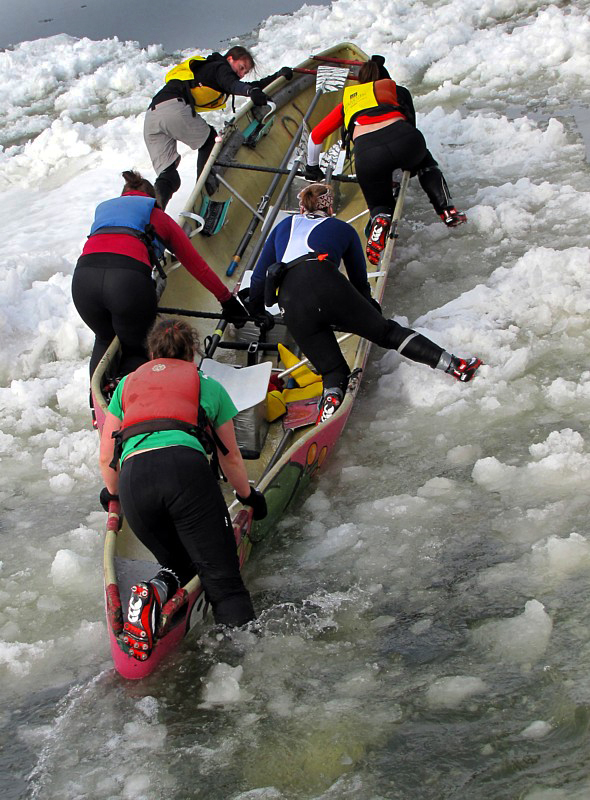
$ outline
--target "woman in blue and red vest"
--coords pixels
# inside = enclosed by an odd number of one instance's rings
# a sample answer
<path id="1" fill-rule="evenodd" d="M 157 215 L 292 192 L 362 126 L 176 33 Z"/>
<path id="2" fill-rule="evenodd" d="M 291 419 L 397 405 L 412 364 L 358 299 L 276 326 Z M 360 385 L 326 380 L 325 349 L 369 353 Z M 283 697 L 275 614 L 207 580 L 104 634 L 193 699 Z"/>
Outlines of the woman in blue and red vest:
<path id="1" fill-rule="evenodd" d="M 238 325 L 243 324 L 247 318 L 245 309 L 196 251 L 188 237 L 175 221 L 156 205 L 154 187 L 137 172 L 127 171 L 122 173 L 125 183 L 121 196 L 98 204 L 91 231 L 76 266 L 72 282 L 73 301 L 82 319 L 96 334 L 90 361 L 90 377 L 115 336 L 119 337 L 121 348 L 119 375 L 125 375 L 148 360 L 145 338 L 156 317 L 157 309 L 156 287 L 152 277 L 154 257 L 158 258 L 167 247 L 191 274 L 220 301 L 223 311 L 222 317 Z"/>
<path id="2" fill-rule="evenodd" d="M 236 441 L 233 423 L 237 410 L 224 387 L 213 379 L 198 372 L 194 359 L 198 346 L 193 330 L 183 321 L 161 320 L 155 324 L 147 339 L 151 360 L 120 381 L 110 403 L 101 437 L 100 464 L 105 486 L 99 498 L 106 511 L 109 501 L 120 499 L 122 510 L 134 534 L 153 554 L 162 568 L 150 581 L 138 583 L 132 588 L 125 634 L 133 655 L 142 660 L 149 655 L 161 606 L 180 588 L 198 573 L 217 623 L 234 626 L 245 624 L 255 617 L 250 597 L 241 577 L 232 526 L 224 499 L 206 456 L 202 442 L 204 434 L 216 449 L 220 467 L 242 503 L 252 507 L 254 519 L 262 519 L 268 512 L 263 494 L 250 486 L 245 466 Z"/>
<path id="3" fill-rule="evenodd" d="M 444 177 L 432 155 L 427 148 L 423 134 L 416 128 L 415 112 L 410 91 L 391 80 L 382 56 L 374 56 L 360 68 L 358 85 L 347 86 L 344 90 L 343 101 L 313 129 L 309 138 L 306 177 L 317 182 L 324 177 L 319 164 L 322 143 L 328 135 L 344 125 L 347 139 L 354 144 L 357 177 L 369 209 L 372 224 L 367 247 L 367 255 L 371 263 L 376 264 L 385 245 L 395 201 L 391 174 L 397 169 L 408 170 L 418 178 L 436 212 L 447 226 L 454 227 L 466 221 L 466 216 L 455 208 Z"/>

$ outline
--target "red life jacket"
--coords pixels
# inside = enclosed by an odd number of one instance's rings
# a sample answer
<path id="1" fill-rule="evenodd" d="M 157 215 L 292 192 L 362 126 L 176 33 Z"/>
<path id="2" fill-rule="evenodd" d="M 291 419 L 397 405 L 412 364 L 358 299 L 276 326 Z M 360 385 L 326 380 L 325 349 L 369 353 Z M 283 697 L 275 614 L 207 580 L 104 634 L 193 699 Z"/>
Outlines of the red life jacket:
<path id="1" fill-rule="evenodd" d="M 194 363 L 175 359 L 156 359 L 141 366 L 127 377 L 122 392 L 122 407 L 124 415 L 122 431 L 134 425 L 148 421 L 175 420 L 194 427 L 199 423 L 198 414 L 200 395 L 200 382 L 197 368 Z M 174 428 L 162 428 L 154 427 L 153 430 L 169 430 Z"/>
<path id="2" fill-rule="evenodd" d="M 124 417 L 121 429 L 112 434 L 115 441 L 114 455 L 110 466 L 116 468 L 121 456 L 124 443 L 132 437 L 168 430 L 182 431 L 196 437 L 208 454 L 213 454 L 213 468 L 217 470 L 216 448 L 226 455 L 228 451 L 214 430 L 209 428 L 209 422 L 200 404 L 200 377 L 194 363 L 176 359 L 156 359 L 141 366 L 126 378 L 121 399 Z"/>

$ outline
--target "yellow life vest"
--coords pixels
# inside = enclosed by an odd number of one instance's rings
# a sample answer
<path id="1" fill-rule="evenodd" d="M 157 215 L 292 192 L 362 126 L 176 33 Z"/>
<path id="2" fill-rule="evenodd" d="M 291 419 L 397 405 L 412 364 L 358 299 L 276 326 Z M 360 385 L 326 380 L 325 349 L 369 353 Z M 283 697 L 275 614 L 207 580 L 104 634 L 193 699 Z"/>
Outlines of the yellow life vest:
<path id="1" fill-rule="evenodd" d="M 343 98 L 344 122 L 344 127 L 348 129 L 353 117 L 360 112 L 371 108 L 375 108 L 380 105 L 375 95 L 374 83 L 367 83 L 363 84 L 344 87 Z"/>
<path id="2" fill-rule="evenodd" d="M 196 111 L 204 112 L 216 109 L 221 109 L 225 108 L 226 104 L 227 95 L 209 87 L 198 85 L 190 87 L 190 92 L 194 99 L 194 107 Z M 178 80 L 192 82 L 193 84 L 197 83 L 193 72 L 190 66 L 190 62 L 195 61 L 206 61 L 206 57 L 196 55 L 187 59 L 178 65 L 172 68 L 165 76 L 165 82 L 167 83 L 172 80 Z"/>

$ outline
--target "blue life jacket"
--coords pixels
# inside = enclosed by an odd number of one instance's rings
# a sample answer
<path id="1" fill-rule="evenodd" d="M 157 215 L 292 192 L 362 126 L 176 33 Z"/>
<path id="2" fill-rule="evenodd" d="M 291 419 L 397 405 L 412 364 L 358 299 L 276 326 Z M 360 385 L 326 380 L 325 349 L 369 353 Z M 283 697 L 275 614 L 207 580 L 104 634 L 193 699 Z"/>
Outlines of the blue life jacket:
<path id="1" fill-rule="evenodd" d="M 150 222 L 151 213 L 156 202 L 154 198 L 136 195 L 120 196 L 100 203 L 95 210 L 95 216 L 89 236 L 108 233 L 130 235 L 137 237 L 146 245 L 152 266 L 156 266 L 154 258 L 158 261 L 164 253 L 165 245 L 157 236 Z"/>

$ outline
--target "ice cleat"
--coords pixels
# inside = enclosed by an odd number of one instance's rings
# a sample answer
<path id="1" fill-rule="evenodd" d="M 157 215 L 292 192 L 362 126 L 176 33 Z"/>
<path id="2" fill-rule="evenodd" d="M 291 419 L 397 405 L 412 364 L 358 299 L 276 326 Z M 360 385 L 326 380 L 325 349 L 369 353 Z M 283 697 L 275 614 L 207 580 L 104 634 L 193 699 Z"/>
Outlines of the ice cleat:
<path id="1" fill-rule="evenodd" d="M 124 625 L 123 641 L 129 646 L 131 655 L 139 660 L 146 660 L 149 656 L 153 647 L 156 627 L 160 611 L 159 597 L 151 583 L 141 582 L 132 586 L 128 609 L 127 620 Z"/>
<path id="2" fill-rule="evenodd" d="M 316 421 L 316 425 L 317 425 L 330 419 L 341 405 L 343 398 L 343 392 L 338 388 L 324 390 L 319 406 L 318 415 Z"/>
<path id="3" fill-rule="evenodd" d="M 366 252 L 369 262 L 374 265 L 378 265 L 381 254 L 385 247 L 388 233 L 392 222 L 392 218 L 390 214 L 379 213 L 372 220 L 367 243 Z"/>
<path id="4" fill-rule="evenodd" d="M 447 227 L 456 227 L 461 224 L 466 222 L 467 218 L 465 213 L 457 211 L 458 210 L 453 206 L 443 210 L 440 217 Z"/>
<path id="5" fill-rule="evenodd" d="M 483 363 L 479 358 L 475 357 L 464 359 L 452 355 L 449 367 L 445 371 L 461 382 L 468 382 L 473 379 L 477 370 Z"/>

